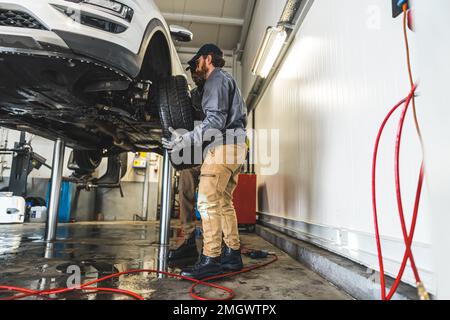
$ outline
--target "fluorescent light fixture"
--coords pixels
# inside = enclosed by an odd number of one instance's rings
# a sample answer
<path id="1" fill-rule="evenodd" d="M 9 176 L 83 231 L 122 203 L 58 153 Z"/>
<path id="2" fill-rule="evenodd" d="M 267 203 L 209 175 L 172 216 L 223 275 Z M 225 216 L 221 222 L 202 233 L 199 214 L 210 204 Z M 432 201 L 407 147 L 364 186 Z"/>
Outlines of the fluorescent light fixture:
<path id="1" fill-rule="evenodd" d="M 280 54 L 284 44 L 287 38 L 287 34 L 283 27 L 269 27 L 266 31 L 265 36 L 252 67 L 252 73 L 263 78 L 267 78 L 276 61 Z"/>

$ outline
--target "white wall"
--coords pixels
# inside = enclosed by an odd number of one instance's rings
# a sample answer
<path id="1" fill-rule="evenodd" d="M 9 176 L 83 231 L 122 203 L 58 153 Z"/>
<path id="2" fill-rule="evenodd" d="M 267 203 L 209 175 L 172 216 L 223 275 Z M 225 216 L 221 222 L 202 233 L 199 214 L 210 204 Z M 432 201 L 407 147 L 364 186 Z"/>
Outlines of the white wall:
<path id="1" fill-rule="evenodd" d="M 244 49 L 244 53 L 242 59 L 242 85 L 241 90 L 244 98 L 247 98 L 249 91 L 250 91 L 255 80 L 255 76 L 251 74 L 251 70 L 255 56 L 264 37 L 267 27 L 276 25 L 280 17 L 285 5 L 285 1 L 277 0 L 258 0 L 255 7 L 253 20 L 249 29 L 248 38 Z"/>
<path id="2" fill-rule="evenodd" d="M 373 227 L 371 197 L 371 164 L 373 147 L 378 127 L 390 108 L 409 93 L 401 19 L 391 19 L 391 1 L 355 0 L 338 1 L 332 0 L 315 0 L 281 68 L 257 107 L 256 118 L 256 129 L 280 129 L 280 170 L 275 176 L 259 176 L 259 211 L 270 216 L 286 218 L 291 228 L 296 229 L 302 237 L 374 269 L 378 269 Z M 386 269 L 389 274 L 396 274 L 403 254 L 403 243 L 395 198 L 393 166 L 395 135 L 398 116 L 386 128 L 379 155 L 378 195 L 380 222 L 386 261 Z M 404 206 L 408 222 L 411 216 L 420 163 L 420 150 L 412 120 L 408 118 L 405 131 L 401 165 L 402 169 Z M 435 286 L 430 245 L 431 237 L 428 204 L 428 190 L 425 190 L 414 245 L 415 258 L 427 286 L 433 293 Z M 414 62 L 416 52 L 415 35 L 411 33 L 411 45 Z M 415 282 L 409 269 L 404 278 L 409 284 Z M 266 17 L 256 16 L 256 25 L 262 26 Z M 254 48 L 259 39 L 250 37 L 251 43 L 247 47 Z M 425 107 L 418 98 L 418 108 Z"/>
<path id="3" fill-rule="evenodd" d="M 421 99 L 420 116 L 422 120 L 426 150 L 427 179 L 426 185 L 430 193 L 431 209 L 425 213 L 432 217 L 434 259 L 436 267 L 437 279 L 437 294 L 439 299 L 450 299 L 450 276 L 448 270 L 450 263 L 450 257 L 448 250 L 450 239 L 449 227 L 450 223 L 450 217 L 448 213 L 450 204 L 449 190 L 450 182 L 450 125 L 450 115 L 448 91 L 448 78 L 450 74 L 450 64 L 448 58 L 450 54 L 450 36 L 447 32 L 450 28 L 450 2 L 446 0 L 433 0 L 431 6 L 430 1 L 415 1 L 418 30 L 417 34 L 418 40 L 418 60 L 426 62 L 420 64 L 418 71 L 421 81 Z"/>

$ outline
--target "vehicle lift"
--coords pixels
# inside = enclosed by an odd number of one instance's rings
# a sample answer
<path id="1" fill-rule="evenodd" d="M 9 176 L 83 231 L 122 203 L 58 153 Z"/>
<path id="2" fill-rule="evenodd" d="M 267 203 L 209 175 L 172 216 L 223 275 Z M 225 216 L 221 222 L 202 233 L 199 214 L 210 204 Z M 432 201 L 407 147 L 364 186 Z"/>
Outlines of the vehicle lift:
<path id="1" fill-rule="evenodd" d="M 47 242 L 47 250 L 45 256 L 48 258 L 52 257 L 51 250 L 56 237 L 58 218 L 58 212 L 60 200 L 60 193 L 63 177 L 63 168 L 64 162 L 65 144 L 63 140 L 59 138 L 55 141 L 54 145 L 52 166 L 46 165 L 46 159 L 32 151 L 31 147 L 26 141 L 25 131 L 21 133 L 19 142 L 16 142 L 13 149 L 0 149 L 0 153 L 14 153 L 8 190 L 17 196 L 26 196 L 27 192 L 27 177 L 32 170 L 45 166 L 51 170 L 50 194 L 48 208 L 48 213 L 46 225 L 45 238 Z M 172 167 L 170 163 L 168 151 L 164 150 L 164 155 L 162 179 L 161 205 L 160 224 L 160 246 L 158 264 L 158 271 L 168 271 L 167 256 L 169 248 L 170 230 L 170 213 L 172 194 Z M 77 197 L 81 189 L 106 188 L 119 188 L 123 198 L 123 193 L 120 184 L 121 175 L 119 158 L 109 157 L 107 171 L 103 177 L 92 181 L 80 183 L 79 180 L 68 178 L 68 180 L 78 183 L 75 197 Z M 159 274 L 160 279 L 165 275 Z"/>
<path id="2" fill-rule="evenodd" d="M 158 271 L 168 272 L 168 268 L 167 257 L 168 257 L 170 234 L 170 227 L 172 188 L 172 177 L 173 173 L 168 151 L 164 149 L 163 160 L 162 183 L 160 220 L 160 227 L 158 265 Z M 50 195 L 45 239 L 50 246 L 56 240 L 56 236 L 58 217 L 58 211 L 60 199 L 60 192 L 62 180 L 63 167 L 65 144 L 63 140 L 59 138 L 55 141 L 54 147 L 51 180 Z M 158 274 L 158 278 L 164 278 L 164 274 Z"/>

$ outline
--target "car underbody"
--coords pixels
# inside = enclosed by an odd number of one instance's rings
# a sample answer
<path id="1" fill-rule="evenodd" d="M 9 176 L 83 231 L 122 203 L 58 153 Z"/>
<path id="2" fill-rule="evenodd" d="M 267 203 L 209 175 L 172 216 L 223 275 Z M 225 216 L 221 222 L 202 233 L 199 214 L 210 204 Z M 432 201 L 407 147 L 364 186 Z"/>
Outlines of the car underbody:
<path id="1" fill-rule="evenodd" d="M 168 131 L 169 127 L 192 129 L 191 104 L 185 74 L 177 55 L 172 40 L 189 41 L 193 35 L 179 30 L 176 34 L 167 27 L 153 2 L 145 0 L 126 0 L 124 4 L 113 2 L 132 13 L 125 16 L 117 16 L 104 2 L 72 1 L 54 0 L 37 5 L 33 0 L 0 1 L 0 126 L 37 135 L 52 140 L 59 139 L 74 150 L 74 167 L 78 167 L 78 177 L 91 174 L 103 157 L 115 157 L 125 152 L 154 152 L 162 154 L 161 139 Z M 149 15 L 142 15 L 130 8 L 134 7 L 148 10 Z"/>
<path id="2" fill-rule="evenodd" d="M 62 138 L 70 148 L 84 150 L 103 150 L 104 154 L 131 151 L 151 150 L 159 147 L 161 135 L 161 124 L 157 108 L 151 105 L 151 81 L 133 79 L 118 70 L 88 58 L 76 55 L 70 52 L 38 51 L 23 49 L 0 48 L 0 119 L 0 125 L 12 129 L 26 131 L 51 139 Z"/>

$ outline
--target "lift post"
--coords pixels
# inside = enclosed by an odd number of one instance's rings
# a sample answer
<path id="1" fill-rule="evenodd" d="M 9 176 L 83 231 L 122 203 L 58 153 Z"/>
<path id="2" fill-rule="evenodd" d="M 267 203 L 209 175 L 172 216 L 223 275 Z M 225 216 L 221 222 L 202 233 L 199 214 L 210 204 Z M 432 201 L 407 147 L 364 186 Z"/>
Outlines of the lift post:
<path id="1" fill-rule="evenodd" d="M 53 155 L 53 159 L 51 181 L 50 195 L 49 202 L 48 214 L 46 226 L 46 235 L 45 237 L 46 241 L 53 241 L 56 239 L 56 235 L 58 218 L 58 213 L 60 198 L 63 168 L 64 156 L 65 144 L 62 139 L 58 138 L 55 142 Z"/>
<path id="2" fill-rule="evenodd" d="M 142 219 L 142 220 L 147 221 L 148 219 L 148 214 L 149 186 L 150 170 L 150 166 L 149 155 L 150 154 L 146 153 L 146 159 L 145 157 L 146 162 L 145 175 L 143 193 L 142 214 L 141 213 Z"/>
<path id="3" fill-rule="evenodd" d="M 163 161 L 162 184 L 161 202 L 160 219 L 160 242 L 158 265 L 158 271 L 162 271 L 167 272 L 168 270 L 167 256 L 169 244 L 170 236 L 170 220 L 171 212 L 172 184 L 172 167 L 170 162 L 168 150 L 164 150 Z M 165 276 L 159 273 L 158 278 L 164 278 Z"/>

